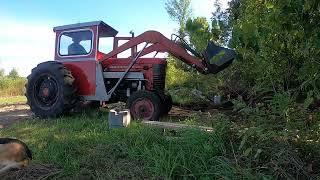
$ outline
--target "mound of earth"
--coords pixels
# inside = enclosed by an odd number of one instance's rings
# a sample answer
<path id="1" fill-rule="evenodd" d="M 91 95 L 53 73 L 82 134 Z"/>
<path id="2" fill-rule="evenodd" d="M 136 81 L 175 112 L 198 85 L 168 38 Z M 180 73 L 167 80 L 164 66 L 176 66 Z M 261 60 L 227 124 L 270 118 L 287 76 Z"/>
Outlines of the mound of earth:
<path id="1" fill-rule="evenodd" d="M 56 175 L 60 173 L 61 171 L 57 168 L 51 165 L 37 164 L 31 164 L 21 169 L 13 169 L 7 172 L 3 175 L 2 175 L 1 179 L 8 180 L 18 180 L 16 179 L 23 180 L 44 179 L 47 179 Z"/>

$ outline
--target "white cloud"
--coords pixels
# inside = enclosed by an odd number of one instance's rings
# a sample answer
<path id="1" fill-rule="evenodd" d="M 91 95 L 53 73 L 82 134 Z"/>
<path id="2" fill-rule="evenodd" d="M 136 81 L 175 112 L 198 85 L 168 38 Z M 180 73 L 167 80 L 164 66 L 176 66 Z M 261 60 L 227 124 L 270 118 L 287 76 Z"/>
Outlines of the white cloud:
<path id="1" fill-rule="evenodd" d="M 17 20 L 8 20 L 1 22 L 2 26 L 0 30 L 0 67 L 5 69 L 7 74 L 12 68 L 16 68 L 21 76 L 26 76 L 30 73 L 32 68 L 36 66 L 39 63 L 44 61 L 53 60 L 54 45 L 54 41 L 55 37 L 52 30 L 52 26 L 47 23 L 43 22 L 37 23 L 29 23 L 21 22 Z"/>
<path id="2" fill-rule="evenodd" d="M 196 16 L 202 16 L 208 18 L 206 19 L 210 19 L 212 17 L 212 13 L 215 9 L 214 8 L 214 4 L 215 0 L 192 0 L 192 5 L 193 15 Z M 228 2 L 231 0 L 219 0 L 221 5 L 222 9 L 226 9 L 228 6 Z"/>

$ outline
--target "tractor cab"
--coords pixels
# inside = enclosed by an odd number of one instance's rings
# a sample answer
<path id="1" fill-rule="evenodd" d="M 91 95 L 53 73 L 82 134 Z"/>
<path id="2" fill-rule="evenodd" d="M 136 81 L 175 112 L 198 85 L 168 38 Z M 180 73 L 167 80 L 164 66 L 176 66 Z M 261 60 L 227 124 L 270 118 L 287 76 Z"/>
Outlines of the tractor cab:
<path id="1" fill-rule="evenodd" d="M 55 56 L 54 60 L 61 63 L 70 70 L 75 78 L 75 84 L 78 88 L 78 94 L 88 99 L 96 99 L 96 96 L 102 93 L 97 91 L 100 89 L 98 88 L 96 83 L 97 79 L 103 79 L 102 75 L 100 74 L 102 71 L 101 67 L 98 62 L 99 57 L 103 57 L 103 53 L 99 52 L 99 39 L 104 38 L 109 38 L 113 39 L 117 35 L 118 31 L 113 28 L 102 21 L 93 21 L 95 22 L 90 22 L 67 25 L 55 27 L 52 30 L 56 33 Z M 99 86 L 104 86 L 100 82 Z M 101 97 L 105 97 L 105 95 L 101 95 Z"/>
<path id="2" fill-rule="evenodd" d="M 113 28 L 102 21 L 95 21 L 93 22 L 81 23 L 69 25 L 54 27 L 54 32 L 56 33 L 55 60 L 57 61 L 92 60 L 97 60 L 99 53 L 98 49 L 99 47 L 99 38 L 114 37 L 119 33 Z"/>

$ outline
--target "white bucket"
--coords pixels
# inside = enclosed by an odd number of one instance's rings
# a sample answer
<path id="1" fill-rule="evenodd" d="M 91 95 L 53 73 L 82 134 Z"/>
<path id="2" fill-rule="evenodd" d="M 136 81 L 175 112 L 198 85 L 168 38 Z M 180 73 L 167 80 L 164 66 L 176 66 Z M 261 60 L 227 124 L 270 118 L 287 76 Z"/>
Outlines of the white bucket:
<path id="1" fill-rule="evenodd" d="M 129 110 L 117 111 L 113 109 L 111 110 L 110 110 L 108 118 L 109 124 L 109 129 L 118 128 L 128 127 L 131 121 L 131 116 Z"/>

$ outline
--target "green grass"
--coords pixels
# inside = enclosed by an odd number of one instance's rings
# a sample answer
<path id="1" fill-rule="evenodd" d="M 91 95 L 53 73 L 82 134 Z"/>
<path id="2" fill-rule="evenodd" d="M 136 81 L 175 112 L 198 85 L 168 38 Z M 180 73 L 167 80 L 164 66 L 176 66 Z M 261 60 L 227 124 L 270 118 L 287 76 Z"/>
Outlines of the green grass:
<path id="1" fill-rule="evenodd" d="M 195 91 L 198 91 L 202 92 L 204 96 L 211 97 L 219 94 L 218 86 L 222 84 L 221 80 L 219 79 L 217 75 L 203 75 L 191 69 L 189 71 L 185 71 L 178 67 L 172 59 L 168 60 L 167 72 L 166 70 L 167 75 L 166 80 L 166 87 L 167 91 L 171 94 L 173 101 L 178 104 L 184 105 L 205 104 L 207 100 L 203 98 L 199 98 L 199 96 L 195 95 Z"/>
<path id="2" fill-rule="evenodd" d="M 32 150 L 34 155 L 34 163 L 48 163 L 62 169 L 62 173 L 58 174 L 55 178 L 67 178 L 78 179 L 84 177 L 98 179 L 126 179 L 130 178 L 141 179 L 179 179 L 183 178 L 202 179 L 247 179 L 309 177 L 304 174 L 303 164 L 292 145 L 288 141 L 277 134 L 262 131 L 258 128 L 250 128 L 249 130 L 235 131 L 235 125 L 224 119 L 214 124 L 215 132 L 211 133 L 202 132 L 197 130 L 187 130 L 176 132 L 163 132 L 162 130 L 149 128 L 135 122 L 128 128 L 108 130 L 107 111 L 102 110 L 98 112 L 88 112 L 67 117 L 45 120 L 36 119 L 16 124 L 8 129 L 0 130 L 0 136 L 16 137 L 26 142 Z"/>
<path id="3" fill-rule="evenodd" d="M 27 101 L 25 96 L 8 96 L 6 97 L 0 97 L 0 105 L 9 104 L 23 103 L 27 103 L 25 102 Z"/>
<path id="4" fill-rule="evenodd" d="M 123 131 L 119 130 L 108 130 L 107 117 L 107 112 L 91 113 L 90 112 L 85 115 L 75 115 L 72 117 L 67 117 L 56 119 L 43 120 L 35 119 L 30 121 L 17 124 L 9 129 L 4 130 L 0 133 L 2 137 L 5 136 L 15 137 L 23 140 L 29 145 L 33 152 L 35 164 L 36 162 L 53 164 L 59 168 L 63 168 L 63 173 L 58 176 L 75 178 L 80 177 L 93 177 L 97 178 L 101 177 L 110 178 L 127 178 L 131 177 L 142 178 L 148 174 L 141 161 L 128 156 L 127 150 L 122 148 L 122 140 L 116 141 L 114 139 L 117 134 L 121 135 L 125 135 Z M 134 126 L 131 131 L 135 133 Z"/>
<path id="5" fill-rule="evenodd" d="M 25 91 L 26 78 L 22 77 L 13 78 L 9 77 L 4 77 L 0 76 L 0 96 L 16 96 L 23 95 Z"/>
<path id="6" fill-rule="evenodd" d="M 58 175 L 56 178 L 66 177 L 71 178 L 76 178 L 85 176 L 95 178 L 107 178 L 111 179 L 118 178 L 135 178 L 139 179 L 146 178 L 180 178 L 184 177 L 195 178 L 230 178 L 234 179 L 239 174 L 238 169 L 230 160 L 225 157 L 227 152 L 222 135 L 216 134 L 209 134 L 197 131 L 184 131 L 176 135 L 179 139 L 167 137 L 172 135 L 164 134 L 160 129 L 152 129 L 133 123 L 129 128 L 121 129 L 108 130 L 107 116 L 106 112 L 101 111 L 97 113 L 91 111 L 85 115 L 76 115 L 72 117 L 66 117 L 57 119 L 43 120 L 36 119 L 14 125 L 10 129 L 2 130 L 1 136 L 6 136 L 15 137 L 24 140 L 30 147 L 34 154 L 34 162 L 47 163 L 53 164 L 63 169 L 63 173 Z"/>

